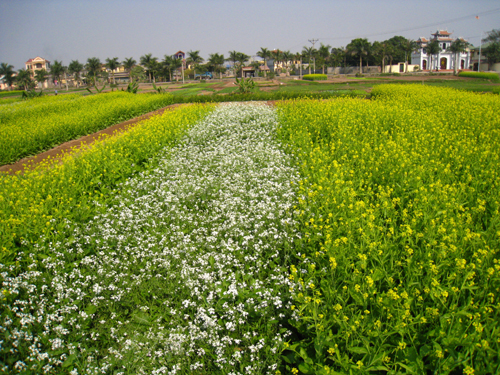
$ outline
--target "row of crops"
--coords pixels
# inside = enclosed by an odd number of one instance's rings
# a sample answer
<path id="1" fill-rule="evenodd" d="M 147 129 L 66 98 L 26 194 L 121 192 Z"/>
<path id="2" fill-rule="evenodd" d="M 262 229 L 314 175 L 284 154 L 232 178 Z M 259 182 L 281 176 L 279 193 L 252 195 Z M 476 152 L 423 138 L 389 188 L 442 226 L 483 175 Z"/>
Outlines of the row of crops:
<path id="1" fill-rule="evenodd" d="M 7 105 L 0 105 L 0 127 L 2 134 L 0 141 L 0 165 L 14 162 L 25 156 L 32 155 L 62 143 L 103 129 L 115 124 L 168 105 L 173 103 L 173 97 L 169 95 L 156 95 L 152 94 L 138 95 L 117 91 L 106 95 L 82 96 L 75 94 L 43 97 L 28 101 L 19 102 Z"/>
<path id="2" fill-rule="evenodd" d="M 195 105 L 167 112 L 59 164 L 44 165 L 21 176 L 0 175 L 0 275 L 2 295 L 0 313 L 0 370 L 7 373 L 262 374 L 428 374 L 494 374 L 500 372 L 500 301 L 500 214 L 500 101 L 497 97 L 429 87 L 387 85 L 373 88 L 373 99 L 296 100 L 279 103 L 274 109 L 261 104 Z"/>

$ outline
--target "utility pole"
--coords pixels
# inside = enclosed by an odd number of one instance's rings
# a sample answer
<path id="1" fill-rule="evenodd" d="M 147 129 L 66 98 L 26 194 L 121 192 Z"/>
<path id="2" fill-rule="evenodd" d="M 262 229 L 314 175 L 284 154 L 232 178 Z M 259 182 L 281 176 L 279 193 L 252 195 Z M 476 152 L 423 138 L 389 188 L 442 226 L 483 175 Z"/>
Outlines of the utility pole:
<path id="1" fill-rule="evenodd" d="M 313 44 L 313 50 L 315 47 L 315 43 L 319 40 L 317 39 L 311 39 L 313 40 L 308 40 L 309 42 Z M 316 69 L 315 68 L 315 57 L 313 57 L 314 71 L 314 73 Z"/>

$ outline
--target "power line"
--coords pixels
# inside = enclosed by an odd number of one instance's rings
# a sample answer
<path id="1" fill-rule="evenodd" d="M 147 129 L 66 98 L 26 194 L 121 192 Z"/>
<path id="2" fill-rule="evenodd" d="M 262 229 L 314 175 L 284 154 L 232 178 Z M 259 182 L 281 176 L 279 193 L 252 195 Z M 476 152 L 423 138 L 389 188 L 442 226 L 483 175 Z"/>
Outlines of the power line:
<path id="1" fill-rule="evenodd" d="M 407 31 L 411 31 L 430 27 L 434 27 L 439 24 L 456 22 L 459 21 L 470 19 L 473 17 L 477 17 L 496 13 L 500 12 L 500 8 L 473 14 L 471 14 L 457 18 L 432 23 L 416 27 L 402 29 L 373 34 L 367 35 L 363 35 L 363 37 L 371 37 L 389 34 L 394 34 Z M 345 36 L 329 38 L 323 37 L 321 39 L 331 40 L 344 39 L 352 39 L 360 37 L 360 35 L 353 36 Z"/>

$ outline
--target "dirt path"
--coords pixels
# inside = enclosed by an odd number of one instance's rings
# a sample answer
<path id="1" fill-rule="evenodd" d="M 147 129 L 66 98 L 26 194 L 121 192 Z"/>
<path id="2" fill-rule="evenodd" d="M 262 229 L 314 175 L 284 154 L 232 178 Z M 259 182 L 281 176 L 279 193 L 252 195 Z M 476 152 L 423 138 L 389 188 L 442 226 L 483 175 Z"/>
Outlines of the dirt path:
<path id="1" fill-rule="evenodd" d="M 167 110 L 172 110 L 180 106 L 187 105 L 190 104 L 174 104 L 160 109 L 140 116 L 112 126 L 98 132 L 82 137 L 78 139 L 66 142 L 54 148 L 32 157 L 26 157 L 12 164 L 0 166 L 0 173 L 7 172 L 5 173 L 14 174 L 20 171 L 22 172 L 35 166 L 50 158 L 51 159 L 56 159 L 61 158 L 66 154 L 72 150 L 81 148 L 83 142 L 85 146 L 91 145 L 103 135 L 112 135 L 116 132 L 119 133 L 125 131 L 134 126 L 138 123 L 153 116 L 161 114 Z"/>

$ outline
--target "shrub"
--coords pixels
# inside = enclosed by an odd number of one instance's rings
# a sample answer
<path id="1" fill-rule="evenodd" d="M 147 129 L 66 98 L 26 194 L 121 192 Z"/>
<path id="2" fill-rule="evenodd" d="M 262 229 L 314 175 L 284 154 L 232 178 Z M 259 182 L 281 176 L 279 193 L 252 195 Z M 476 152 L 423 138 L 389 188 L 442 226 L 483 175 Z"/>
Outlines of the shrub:
<path id="1" fill-rule="evenodd" d="M 317 80 L 325 80 L 327 79 L 327 75 L 323 74 L 307 74 L 303 76 L 303 79 L 306 80 L 314 81 Z"/>
<path id="2" fill-rule="evenodd" d="M 500 82 L 500 77 L 498 73 L 475 72 L 474 72 L 460 72 L 457 76 L 464 77 L 474 78 L 490 80 L 494 82 Z"/>

